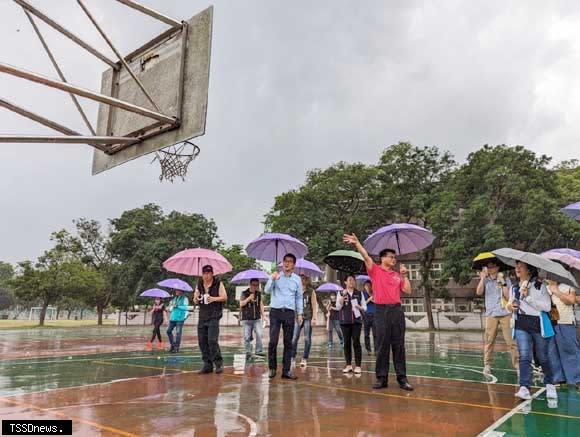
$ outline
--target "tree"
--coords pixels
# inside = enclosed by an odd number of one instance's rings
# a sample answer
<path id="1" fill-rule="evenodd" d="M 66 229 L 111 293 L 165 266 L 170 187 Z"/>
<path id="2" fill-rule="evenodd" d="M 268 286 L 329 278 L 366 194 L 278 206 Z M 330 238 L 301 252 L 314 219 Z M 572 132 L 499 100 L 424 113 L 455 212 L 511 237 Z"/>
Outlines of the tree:
<path id="1" fill-rule="evenodd" d="M 15 298 L 11 289 L 10 283 L 14 276 L 14 269 L 12 265 L 8 263 L 0 261 L 0 310 L 8 309 L 15 304 Z"/>
<path id="2" fill-rule="evenodd" d="M 227 307 L 233 310 L 238 308 L 238 303 L 235 298 L 235 285 L 231 283 L 231 280 L 236 273 L 245 270 L 254 269 L 258 268 L 256 260 L 246 255 L 242 246 L 236 244 L 219 251 L 232 265 L 232 272 L 219 276 L 227 290 L 228 296 Z"/>
<path id="3" fill-rule="evenodd" d="M 436 237 L 432 245 L 421 252 L 420 261 L 421 287 L 424 292 L 425 305 L 430 329 L 435 329 L 431 305 L 431 300 L 436 290 L 431 273 L 436 251 L 446 242 L 448 235 L 447 230 L 454 215 L 454 196 L 449 190 L 449 182 L 457 165 L 450 153 L 442 151 L 436 147 L 417 147 L 407 143 L 399 143 L 385 149 L 381 155 L 377 169 L 378 185 L 373 197 L 373 203 L 380 206 L 380 214 L 385 222 L 416 223 L 430 229 Z"/>
<path id="4" fill-rule="evenodd" d="M 466 283 L 472 278 L 471 259 L 481 251 L 489 251 L 505 246 L 527 251 L 538 252 L 579 241 L 580 225 L 569 219 L 558 210 L 566 203 L 565 196 L 568 191 L 579 185 L 577 165 L 573 168 L 566 165 L 556 169 L 549 169 L 551 158 L 544 155 L 539 156 L 521 146 L 511 147 L 501 145 L 493 147 L 487 145 L 468 156 L 467 161 L 454 175 L 453 186 L 458 208 L 458 216 L 450 232 L 450 237 L 444 248 L 444 271 L 460 283 Z"/>
<path id="5" fill-rule="evenodd" d="M 364 234 L 379 223 L 373 212 L 375 206 L 369 200 L 376 183 L 376 172 L 374 167 L 358 163 L 350 164 L 340 162 L 326 169 L 316 169 L 308 172 L 306 181 L 299 189 L 286 192 L 276 197 L 274 205 L 265 218 L 265 226 L 268 231 L 289 233 L 304 242 L 309 248 L 308 258 L 319 264 L 327 254 L 343 246 L 342 237 L 346 231 Z"/>
<path id="6" fill-rule="evenodd" d="M 39 326 L 44 326 L 45 317 L 48 306 L 55 303 L 62 297 L 76 293 L 85 293 L 91 286 L 95 279 L 91 271 L 86 268 L 82 263 L 53 248 L 42 255 L 35 264 L 29 261 L 19 263 L 19 272 L 13 280 L 13 285 L 17 296 L 31 303 L 38 302 L 41 306 L 39 321 Z"/>
<path id="7" fill-rule="evenodd" d="M 202 214 L 187 214 L 174 211 L 165 216 L 158 205 L 148 204 L 143 207 L 126 211 L 118 218 L 111 220 L 111 252 L 114 258 L 122 264 L 122 278 L 118 278 L 119 283 L 123 284 L 127 293 L 118 297 L 114 302 L 121 303 L 125 309 L 134 302 L 135 297 L 142 289 L 153 287 L 159 281 L 169 276 L 177 276 L 162 269 L 162 262 L 179 251 L 187 248 L 200 247 L 211 249 L 219 249 L 222 244 L 217 235 L 217 227 L 213 219 L 206 219 Z"/>

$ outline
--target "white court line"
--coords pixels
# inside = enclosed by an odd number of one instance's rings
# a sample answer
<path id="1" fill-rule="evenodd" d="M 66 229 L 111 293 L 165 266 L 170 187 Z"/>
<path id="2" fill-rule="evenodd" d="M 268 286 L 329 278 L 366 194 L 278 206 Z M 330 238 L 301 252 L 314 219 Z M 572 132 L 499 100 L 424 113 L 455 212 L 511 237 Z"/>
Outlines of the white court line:
<path id="1" fill-rule="evenodd" d="M 499 433 L 495 432 L 495 429 L 502 425 L 505 422 L 517 413 L 524 409 L 527 406 L 535 399 L 547 389 L 543 386 L 534 394 L 530 400 L 526 400 L 507 413 L 479 434 L 478 437 L 490 437 L 495 436 L 504 435 L 504 433 Z"/>
<path id="2" fill-rule="evenodd" d="M 242 418 L 249 424 L 250 428 L 250 432 L 248 435 L 249 437 L 253 437 L 257 436 L 258 430 L 257 423 L 249 417 L 238 412 L 227 410 L 217 410 L 216 408 L 216 411 L 233 414 L 238 416 Z"/>

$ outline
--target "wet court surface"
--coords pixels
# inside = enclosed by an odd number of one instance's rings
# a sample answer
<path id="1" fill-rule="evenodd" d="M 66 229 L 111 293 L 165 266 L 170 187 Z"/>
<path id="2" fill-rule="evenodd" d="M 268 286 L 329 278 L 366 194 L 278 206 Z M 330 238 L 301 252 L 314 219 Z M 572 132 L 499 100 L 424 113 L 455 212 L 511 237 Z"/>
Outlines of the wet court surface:
<path id="1" fill-rule="evenodd" d="M 522 403 L 515 400 L 516 372 L 509 368 L 509 355 L 502 344 L 498 345 L 493 375 L 487 376 L 482 373 L 481 333 L 407 333 L 407 358 L 409 379 L 416 389 L 410 393 L 400 390 L 392 376 L 387 390 L 373 391 L 375 357 L 363 354 L 363 374 L 344 376 L 342 350 L 327 351 L 323 329 L 317 328 L 307 369 L 296 368 L 298 381 L 268 380 L 266 363 L 259 359 L 234 368 L 234 355 L 241 353 L 241 328 L 223 329 L 221 342 L 226 368 L 223 375 L 197 375 L 201 362 L 192 327 L 187 326 L 180 354 L 176 355 L 157 350 L 145 351 L 143 345 L 150 328 L 107 328 L 0 331 L 0 419 L 73 419 L 73 435 L 134 436 L 169 435 L 173 436 L 252 435 L 335 436 L 430 435 L 459 436 L 488 435 L 569 436 L 580 435 L 580 393 L 574 389 L 560 388 L 558 404 L 548 406 L 543 389 L 533 388 L 534 400 Z"/>

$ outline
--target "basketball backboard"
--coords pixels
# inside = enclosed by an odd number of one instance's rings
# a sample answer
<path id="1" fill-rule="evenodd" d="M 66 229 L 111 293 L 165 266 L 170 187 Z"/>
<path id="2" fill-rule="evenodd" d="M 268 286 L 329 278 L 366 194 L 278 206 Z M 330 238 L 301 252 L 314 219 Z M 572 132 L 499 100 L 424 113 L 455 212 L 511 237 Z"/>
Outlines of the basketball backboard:
<path id="1" fill-rule="evenodd" d="M 211 47 L 213 7 L 211 7 L 191 18 L 181 29 L 171 29 L 135 51 L 125 58 L 135 74 L 141 81 L 159 107 L 162 113 L 176 118 L 179 122 L 174 124 L 156 120 L 106 104 L 100 104 L 97 125 L 97 136 L 138 136 L 142 139 L 135 144 L 112 146 L 112 153 L 106 153 L 98 149 L 94 150 L 92 173 L 96 174 L 141 156 L 205 134 L 208 94 Z M 109 95 L 142 106 L 148 107 L 147 99 L 124 68 L 116 71 L 111 68 L 103 72 L 101 93 Z"/>

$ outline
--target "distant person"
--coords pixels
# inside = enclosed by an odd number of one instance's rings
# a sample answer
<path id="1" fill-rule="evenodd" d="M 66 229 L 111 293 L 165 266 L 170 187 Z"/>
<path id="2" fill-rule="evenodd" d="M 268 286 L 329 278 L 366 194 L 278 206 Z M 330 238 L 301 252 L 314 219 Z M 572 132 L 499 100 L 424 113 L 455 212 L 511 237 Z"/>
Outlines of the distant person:
<path id="1" fill-rule="evenodd" d="M 181 341 L 183 326 L 188 314 L 189 302 L 182 290 L 174 290 L 175 294 L 169 306 L 170 317 L 169 318 L 169 323 L 167 333 L 170 344 L 169 353 L 178 353 L 179 351 Z M 173 333 L 174 329 L 176 329 L 176 336 L 174 340 Z"/>
<path id="2" fill-rule="evenodd" d="M 316 294 L 310 283 L 310 279 L 305 275 L 300 275 L 301 279 L 303 294 L 302 293 L 303 303 L 303 321 L 301 325 L 296 321 L 294 329 L 292 344 L 292 360 L 294 361 L 297 354 L 297 349 L 301 331 L 304 329 L 304 347 L 303 356 L 299 366 L 306 367 L 310 352 L 312 340 L 312 328 L 316 323 L 316 316 L 318 312 L 318 306 Z"/>
<path id="3" fill-rule="evenodd" d="M 247 359 L 251 358 L 251 340 L 254 336 L 256 340 L 255 347 L 256 355 L 263 356 L 262 329 L 262 322 L 264 318 L 264 307 L 261 293 L 259 290 L 259 279 L 250 279 L 249 288 L 242 292 L 240 301 L 243 331 L 244 335 L 244 351 Z"/>
<path id="4" fill-rule="evenodd" d="M 537 271 L 533 266 L 517 261 L 515 270 L 518 282 L 512 286 L 509 303 L 507 307 L 513 314 L 515 328 L 514 333 L 519 353 L 519 389 L 515 396 L 523 400 L 531 400 L 530 388 L 532 384 L 532 369 L 533 349 L 544 373 L 544 383 L 546 387 L 546 399 L 557 399 L 557 394 L 553 379 L 553 374 L 548 357 L 548 345 L 551 335 L 547 332 L 547 328 L 551 329 L 549 318 L 545 313 L 551 311 L 551 300 L 545 283 L 540 282 Z"/>
<path id="5" fill-rule="evenodd" d="M 389 249 L 384 249 L 379 254 L 380 264 L 376 265 L 356 236 L 357 235 L 344 235 L 344 242 L 354 245 L 358 252 L 363 256 L 366 268 L 373 285 L 375 309 L 375 315 L 374 319 L 378 350 L 376 358 L 376 373 L 377 381 L 373 386 L 374 390 L 388 387 L 389 356 L 392 348 L 394 366 L 399 386 L 402 390 L 412 391 L 413 387 L 408 382 L 406 373 L 405 334 L 406 325 L 404 313 L 401 303 L 401 293 L 411 294 L 412 290 L 406 267 L 401 264 L 399 273 L 394 270 L 397 262 L 396 251 Z"/>
<path id="6" fill-rule="evenodd" d="M 150 312 L 152 320 L 153 326 L 154 324 L 153 333 L 151 339 L 147 344 L 147 349 L 151 350 L 153 346 L 153 342 L 157 336 L 158 342 L 157 349 L 163 349 L 163 344 L 160 329 L 163 323 L 167 323 L 167 312 L 166 308 L 161 299 L 162 298 L 157 297 L 154 302 L 154 306 Z"/>
<path id="7" fill-rule="evenodd" d="M 219 324 L 222 317 L 222 307 L 224 302 L 227 302 L 227 295 L 224 284 L 214 276 L 214 271 L 212 265 L 206 265 L 202 267 L 202 278 L 198 281 L 194 295 L 194 303 L 199 304 L 199 318 L 197 331 L 198 337 L 198 342 L 202 355 L 203 364 L 202 369 L 197 373 L 202 374 L 208 374 L 213 372 L 215 366 L 215 373 L 219 374 L 223 372 L 223 360 L 219 344 Z"/>
<path id="8" fill-rule="evenodd" d="M 341 327 L 340 326 L 339 315 L 338 310 L 336 306 L 337 302 L 337 293 L 330 293 L 329 301 L 326 305 L 327 313 L 327 320 L 328 342 L 328 349 L 331 350 L 334 348 L 333 331 L 336 331 L 338 337 L 342 348 L 344 341 Z"/>
<path id="9" fill-rule="evenodd" d="M 476 296 L 484 295 L 485 301 L 485 314 L 486 318 L 484 344 L 484 367 L 483 372 L 490 375 L 492 371 L 493 354 L 498 332 L 500 330 L 511 355 L 512 365 L 514 369 L 518 369 L 518 354 L 515 340 L 512 339 L 511 318 L 510 312 L 505 308 L 509 297 L 509 291 L 512 285 L 510 279 L 505 277 L 500 271 L 500 265 L 496 260 L 490 259 L 480 273 L 480 280 L 476 289 Z"/>
<path id="10" fill-rule="evenodd" d="M 281 378 L 295 380 L 298 379 L 291 370 L 292 339 L 294 330 L 295 322 L 302 324 L 303 320 L 303 309 L 302 286 L 300 277 L 293 272 L 296 262 L 296 256 L 289 253 L 284 256 L 282 274 L 274 272 L 265 287 L 264 292 L 271 295 L 270 308 L 270 335 L 268 355 L 269 363 L 269 378 L 275 378 L 277 369 L 277 347 L 281 328 L 283 332 L 283 366 Z"/>
<path id="11" fill-rule="evenodd" d="M 376 336 L 375 332 L 374 319 L 375 309 L 374 298 L 372 288 L 372 283 L 369 279 L 364 282 L 362 294 L 366 306 L 366 310 L 363 314 L 364 341 L 366 352 L 370 355 L 373 350 L 376 354 L 377 349 Z M 372 349 L 370 338 L 372 332 Z"/>
<path id="12" fill-rule="evenodd" d="M 362 374 L 361 366 L 362 362 L 362 350 L 360 340 L 362 325 L 362 314 L 363 308 L 362 301 L 363 297 L 361 292 L 356 289 L 356 280 L 354 275 L 348 275 L 346 279 L 346 286 L 344 290 L 338 297 L 336 306 L 339 311 L 339 318 L 344 340 L 344 353 L 346 365 L 342 373 L 350 373 L 354 371 L 355 374 Z M 355 366 L 353 370 L 352 359 L 353 348 L 355 357 Z"/>
<path id="13" fill-rule="evenodd" d="M 574 385 L 580 389 L 580 346 L 576 337 L 576 332 L 574 310 L 574 305 L 576 298 L 576 293 L 574 289 L 569 286 L 549 280 L 547 282 L 547 289 L 550 296 L 557 315 L 557 322 L 554 328 L 555 334 L 548 347 L 548 355 L 553 374 L 554 383 L 560 383 L 565 382 L 570 385 Z"/>

